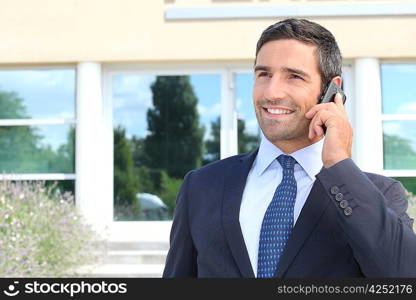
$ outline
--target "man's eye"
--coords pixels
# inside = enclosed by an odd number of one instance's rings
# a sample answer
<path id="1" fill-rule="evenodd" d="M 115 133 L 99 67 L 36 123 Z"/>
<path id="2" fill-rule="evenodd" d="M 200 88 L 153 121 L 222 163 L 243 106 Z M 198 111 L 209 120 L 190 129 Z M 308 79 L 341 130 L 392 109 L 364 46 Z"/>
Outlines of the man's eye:
<path id="1" fill-rule="evenodd" d="M 291 73 L 290 78 L 294 79 L 298 79 L 303 80 L 303 77 L 300 76 L 296 74 L 292 74 Z"/>
<path id="2" fill-rule="evenodd" d="M 268 73 L 266 72 L 259 72 L 258 75 L 258 77 L 263 77 L 268 76 Z"/>

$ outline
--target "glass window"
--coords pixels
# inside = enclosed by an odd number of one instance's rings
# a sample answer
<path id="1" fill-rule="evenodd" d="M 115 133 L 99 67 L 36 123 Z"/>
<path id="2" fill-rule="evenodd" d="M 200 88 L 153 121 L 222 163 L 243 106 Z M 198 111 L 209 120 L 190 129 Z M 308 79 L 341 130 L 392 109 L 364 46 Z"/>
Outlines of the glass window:
<path id="1" fill-rule="evenodd" d="M 46 180 L 45 182 L 44 180 L 46 188 L 47 187 L 52 187 L 54 190 L 59 189 L 60 192 L 63 193 L 69 193 L 73 196 L 75 196 L 75 180 L 61 180 L 57 181 L 51 180 Z"/>
<path id="2" fill-rule="evenodd" d="M 199 74 L 183 76 L 152 76 L 129 74 L 131 75 L 113 75 L 112 81 L 114 136 L 114 219 L 122 221 L 139 220 L 171 220 L 178 191 L 184 176 L 187 172 L 219 158 L 220 148 L 219 118 L 221 109 L 220 101 L 221 93 L 221 76 L 217 74 Z"/>
<path id="3" fill-rule="evenodd" d="M 382 84 L 383 120 L 384 169 L 388 170 L 416 170 L 416 86 L 413 84 L 416 80 L 416 64 L 382 64 L 381 69 Z"/>
<path id="4" fill-rule="evenodd" d="M 416 114 L 416 64 L 382 64 L 381 69 L 382 99 L 383 114 Z"/>
<path id="5" fill-rule="evenodd" d="M 411 217 L 416 219 L 416 177 L 400 177 L 400 170 L 416 170 L 416 87 L 414 83 L 416 80 L 416 64 L 382 64 L 381 69 L 383 120 L 383 136 L 384 170 L 398 170 L 398 175 L 395 179 L 401 181 L 409 193 L 408 195 L 409 203 L 408 213 Z M 414 227 L 416 230 L 416 223 Z"/>
<path id="6" fill-rule="evenodd" d="M 46 69 L 44 70 L 0 70 L 0 119 L 71 119 L 75 118 L 75 69 L 59 69 L 51 70 Z"/>
<path id="7" fill-rule="evenodd" d="M 384 169 L 389 170 L 416 170 L 416 120 L 396 120 L 392 121 L 383 121 L 383 138 L 384 160 Z"/>
<path id="8" fill-rule="evenodd" d="M 75 173 L 75 150 L 75 70 L 71 68 L 63 68 L 61 69 L 36 69 L 0 70 L 0 119 L 2 123 L 0 127 L 0 171 L 6 173 L 20 174 L 27 173 Z M 52 124 L 56 120 L 58 124 Z"/>
<path id="9" fill-rule="evenodd" d="M 67 124 L 62 125 L 15 126 L 0 126 L 0 171 L 6 173 L 12 173 L 16 174 L 23 173 L 74 173 L 75 169 L 74 155 L 75 143 L 75 125 Z"/>
<path id="10" fill-rule="evenodd" d="M 236 73 L 234 77 L 235 83 L 235 90 L 236 106 L 238 114 L 238 153 L 245 153 L 255 150 L 259 146 L 260 132 L 260 128 L 257 121 L 253 104 L 252 95 L 252 90 L 254 81 L 254 77 L 252 73 Z"/>

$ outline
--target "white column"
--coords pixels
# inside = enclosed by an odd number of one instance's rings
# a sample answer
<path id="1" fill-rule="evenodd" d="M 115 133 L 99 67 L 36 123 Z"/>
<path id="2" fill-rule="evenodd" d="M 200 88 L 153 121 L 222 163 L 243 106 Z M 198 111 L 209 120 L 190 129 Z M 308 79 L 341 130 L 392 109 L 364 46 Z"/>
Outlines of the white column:
<path id="1" fill-rule="evenodd" d="M 104 116 L 102 89 L 102 72 L 100 63 L 90 62 L 80 62 L 77 68 L 77 98 L 76 102 L 77 114 L 76 147 L 76 201 L 77 205 L 89 223 L 91 223 L 97 229 L 102 229 L 112 221 L 113 202 L 112 199 L 112 159 L 109 155 L 108 147 L 112 147 L 107 138 Z"/>
<path id="2" fill-rule="evenodd" d="M 381 119 L 382 109 L 380 68 L 378 59 L 374 58 L 360 58 L 355 61 L 355 87 L 356 91 L 355 96 L 356 105 L 355 106 L 355 129 L 354 134 L 356 154 L 356 164 L 364 171 L 381 173 L 383 169 L 383 147 L 382 124 Z"/>
<path id="3" fill-rule="evenodd" d="M 347 111 L 348 118 L 353 128 L 354 136 L 355 141 L 355 133 L 357 132 L 356 123 L 356 105 L 357 103 L 355 99 L 355 79 L 354 69 L 352 64 L 346 64 L 342 66 L 343 72 L 342 71 L 343 84 L 343 88 L 347 98 L 345 105 L 346 113 Z M 352 153 L 352 158 L 355 162 L 357 155 L 356 142 L 353 142 Z"/>
<path id="4" fill-rule="evenodd" d="M 238 137 L 237 116 L 235 100 L 234 93 L 234 80 L 232 71 L 227 71 L 222 74 L 221 103 L 221 114 L 220 147 L 221 159 L 234 155 L 238 154 Z"/>

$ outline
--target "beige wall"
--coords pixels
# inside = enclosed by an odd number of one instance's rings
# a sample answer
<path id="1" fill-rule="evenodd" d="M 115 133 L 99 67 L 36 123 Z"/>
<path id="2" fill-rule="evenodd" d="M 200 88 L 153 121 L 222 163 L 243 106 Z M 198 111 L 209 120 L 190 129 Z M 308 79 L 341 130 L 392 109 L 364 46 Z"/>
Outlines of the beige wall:
<path id="1" fill-rule="evenodd" d="M 256 42 L 262 30 L 267 26 L 277 21 L 277 19 L 209 20 L 167 21 L 164 17 L 165 9 L 169 7 L 183 7 L 196 1 L 152 0 L 0 0 L 0 64 L 59 63 L 86 61 L 121 62 L 212 61 L 249 61 L 253 58 Z M 345 58 L 368 57 L 416 59 L 416 16 L 398 16 L 394 17 L 318 18 L 312 19 L 327 27 L 335 35 Z M 204 0 L 198 5 L 266 5 L 275 4 L 279 2 L 271 0 L 235 1 L 212 1 Z M 295 1 L 287 0 L 280 2 L 297 4 L 319 2 L 302 0 Z"/>

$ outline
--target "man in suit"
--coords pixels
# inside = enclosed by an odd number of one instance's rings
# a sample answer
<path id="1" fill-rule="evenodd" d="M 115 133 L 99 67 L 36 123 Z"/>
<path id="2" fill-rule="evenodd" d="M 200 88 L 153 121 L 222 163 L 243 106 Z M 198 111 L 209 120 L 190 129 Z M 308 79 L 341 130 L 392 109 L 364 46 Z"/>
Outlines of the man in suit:
<path id="1" fill-rule="evenodd" d="M 170 239 L 170 246 L 163 277 L 403 277 L 416 277 L 416 236 L 412 230 L 413 220 L 406 214 L 407 202 L 403 187 L 399 182 L 380 175 L 362 172 L 351 159 L 352 129 L 346 115 L 341 97 L 337 94 L 333 103 L 318 103 L 326 85 L 332 81 L 341 86 L 341 55 L 333 35 L 320 25 L 303 19 L 288 19 L 270 26 L 263 32 L 257 44 L 253 98 L 256 115 L 263 134 L 259 149 L 253 153 L 235 156 L 215 162 L 187 174 L 178 195 Z"/>

